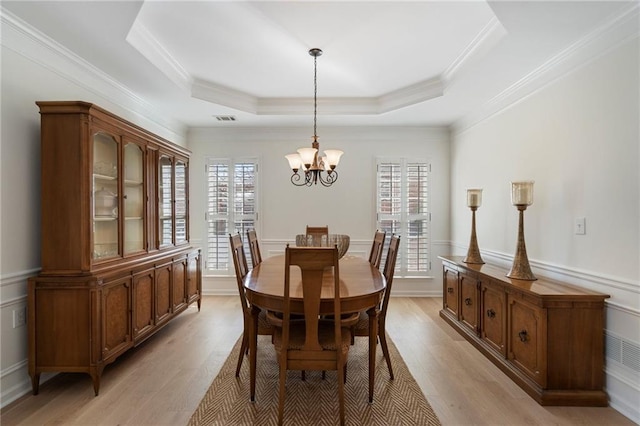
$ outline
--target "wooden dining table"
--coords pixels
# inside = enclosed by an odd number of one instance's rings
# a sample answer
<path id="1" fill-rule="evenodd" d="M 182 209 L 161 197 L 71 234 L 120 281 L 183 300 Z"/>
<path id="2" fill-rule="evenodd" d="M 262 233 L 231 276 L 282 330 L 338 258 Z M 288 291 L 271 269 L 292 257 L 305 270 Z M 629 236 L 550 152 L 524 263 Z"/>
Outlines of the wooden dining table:
<path id="1" fill-rule="evenodd" d="M 339 262 L 341 312 L 348 313 L 367 311 L 369 318 L 369 402 L 373 402 L 376 351 L 378 328 L 378 308 L 387 282 L 382 273 L 365 259 L 353 256 L 344 256 Z M 277 255 L 265 259 L 251 270 L 244 280 L 247 298 L 252 307 L 252 323 L 250 329 L 249 353 L 250 361 L 250 399 L 255 402 L 256 363 L 258 315 L 261 309 L 279 312 L 284 312 L 284 276 L 285 260 L 284 255 Z M 332 315 L 334 308 L 334 281 L 332 268 L 328 268 L 323 277 L 320 307 L 320 315 Z M 292 267 L 290 276 L 291 314 L 304 314 L 301 274 L 299 268 Z"/>

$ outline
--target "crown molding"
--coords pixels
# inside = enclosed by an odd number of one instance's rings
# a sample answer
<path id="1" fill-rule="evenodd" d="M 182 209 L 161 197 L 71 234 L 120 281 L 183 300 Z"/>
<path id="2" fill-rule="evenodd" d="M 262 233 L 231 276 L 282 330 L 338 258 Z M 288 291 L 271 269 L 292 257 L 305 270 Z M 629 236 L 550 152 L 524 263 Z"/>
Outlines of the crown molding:
<path id="1" fill-rule="evenodd" d="M 425 101 L 443 95 L 444 85 L 440 78 L 436 77 L 389 93 L 379 97 L 356 97 L 352 98 L 346 97 L 320 98 L 317 101 L 319 108 L 318 115 L 375 115 L 380 114 Z M 192 97 L 258 115 L 310 115 L 313 111 L 313 98 L 260 98 L 228 87 L 204 80 L 194 79 L 191 89 Z"/>
<path id="2" fill-rule="evenodd" d="M 62 45 L 26 23 L 0 5 L 0 25 L 2 29 L 0 41 L 1 45 L 89 92 L 116 105 L 121 109 L 126 111 L 128 116 L 152 123 L 161 128 L 168 134 L 167 138 L 183 141 L 186 134 L 186 126 L 180 122 L 170 119 L 158 113 L 153 106 L 128 88 L 98 68 L 94 66 Z"/>
<path id="3" fill-rule="evenodd" d="M 247 93 L 208 81 L 199 79 L 193 79 L 191 90 L 191 96 L 195 98 L 232 108 L 245 112 L 256 114 L 257 112 L 258 98 Z"/>
<path id="4" fill-rule="evenodd" d="M 640 32 L 639 17 L 640 3 L 634 3 L 629 6 L 577 41 L 548 60 L 540 66 L 485 103 L 481 108 L 457 121 L 451 126 L 454 134 L 459 134 L 500 113 L 561 78 L 575 71 L 600 58 L 613 49 L 639 36 Z"/>
<path id="5" fill-rule="evenodd" d="M 397 90 L 393 91 L 378 98 L 380 109 L 377 113 L 384 113 L 399 109 L 407 106 L 417 104 L 443 95 L 444 91 L 444 83 L 442 77 L 438 76 Z"/>
<path id="6" fill-rule="evenodd" d="M 449 85 L 455 78 L 474 58 L 481 57 L 491 50 L 507 33 L 507 31 L 497 17 L 493 17 L 474 39 L 442 74 L 442 78 Z"/>
<path id="7" fill-rule="evenodd" d="M 126 37 L 126 41 L 146 58 L 181 89 L 189 90 L 193 83 L 193 79 L 184 67 L 175 59 L 171 55 L 146 27 L 137 20 L 135 20 Z"/>

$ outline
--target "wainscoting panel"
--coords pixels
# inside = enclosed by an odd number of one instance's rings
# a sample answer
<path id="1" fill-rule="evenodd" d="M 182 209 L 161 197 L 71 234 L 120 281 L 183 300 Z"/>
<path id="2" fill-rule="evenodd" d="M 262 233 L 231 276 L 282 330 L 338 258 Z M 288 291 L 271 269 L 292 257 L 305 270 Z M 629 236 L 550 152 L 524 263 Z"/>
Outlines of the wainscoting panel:
<path id="1" fill-rule="evenodd" d="M 37 274 L 40 269 L 35 269 L 7 275 L 0 278 L 0 333 L 1 338 L 0 347 L 1 354 L 0 375 L 0 408 L 31 391 L 31 383 L 28 374 L 28 333 L 26 324 L 27 314 L 27 282 L 28 278 Z"/>

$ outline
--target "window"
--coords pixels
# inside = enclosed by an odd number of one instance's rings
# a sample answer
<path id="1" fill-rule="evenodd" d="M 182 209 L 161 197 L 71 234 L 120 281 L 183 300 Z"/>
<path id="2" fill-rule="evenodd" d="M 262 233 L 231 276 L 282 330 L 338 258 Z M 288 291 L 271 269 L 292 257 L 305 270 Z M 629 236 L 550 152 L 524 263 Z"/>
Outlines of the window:
<path id="1" fill-rule="evenodd" d="M 396 263 L 396 272 L 401 276 L 425 276 L 430 270 L 430 255 L 429 251 L 430 221 L 429 205 L 428 201 L 430 164 L 425 161 L 402 159 L 377 159 L 377 199 L 376 203 L 377 217 L 377 227 L 387 233 L 386 245 L 383 254 L 382 265 L 385 261 L 389 238 L 392 233 L 399 234 L 401 238 L 400 249 Z"/>
<path id="2" fill-rule="evenodd" d="M 256 160 L 246 160 L 210 159 L 206 167 L 207 183 L 207 221 L 208 227 L 207 238 L 206 269 L 211 272 L 225 274 L 234 274 L 235 272 L 229 248 L 229 234 L 240 233 L 244 241 L 246 237 L 246 230 L 255 228 L 257 219 L 257 175 L 258 165 Z M 245 243 L 245 249 L 249 257 L 248 247 Z"/>

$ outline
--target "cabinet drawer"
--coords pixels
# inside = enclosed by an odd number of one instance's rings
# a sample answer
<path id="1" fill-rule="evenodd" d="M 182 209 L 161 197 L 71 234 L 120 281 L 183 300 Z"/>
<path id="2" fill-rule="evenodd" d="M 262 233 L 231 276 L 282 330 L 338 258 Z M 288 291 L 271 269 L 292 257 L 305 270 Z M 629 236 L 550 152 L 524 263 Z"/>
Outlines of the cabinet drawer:
<path id="1" fill-rule="evenodd" d="M 508 360 L 516 367 L 532 379 L 544 389 L 547 384 L 546 332 L 547 326 L 546 309 L 530 304 L 517 294 L 508 294 Z"/>

